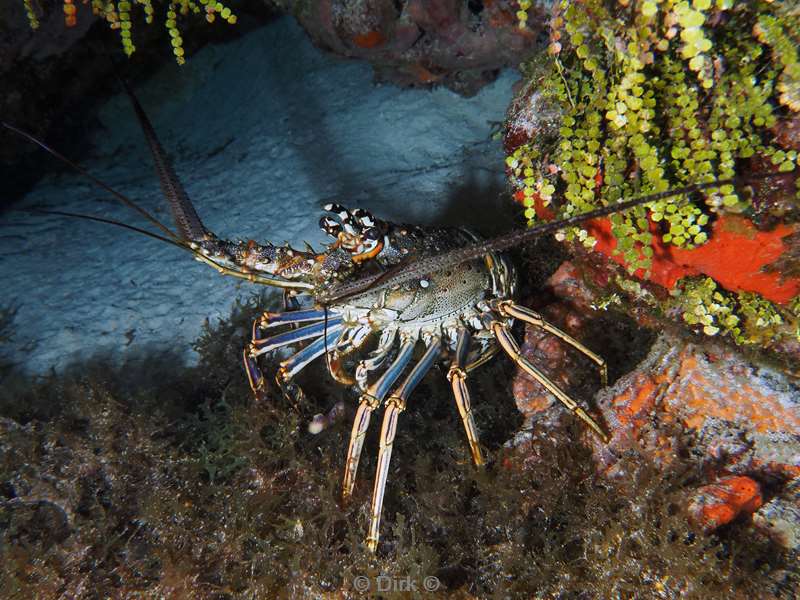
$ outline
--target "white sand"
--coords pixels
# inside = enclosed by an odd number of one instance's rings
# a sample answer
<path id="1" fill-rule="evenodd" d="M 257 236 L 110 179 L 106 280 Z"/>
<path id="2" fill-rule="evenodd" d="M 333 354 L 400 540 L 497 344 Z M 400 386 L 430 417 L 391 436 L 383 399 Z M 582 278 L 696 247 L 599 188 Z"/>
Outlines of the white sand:
<path id="1" fill-rule="evenodd" d="M 449 221 L 483 216 L 459 194 L 490 197 L 503 187 L 503 157 L 499 142 L 491 140 L 491 121 L 502 121 L 516 75 L 510 70 L 472 99 L 464 99 L 446 90 L 407 90 L 374 85 L 369 65 L 335 59 L 314 48 L 293 20 L 284 19 L 230 44 L 206 48 L 181 68 L 168 63 L 137 91 L 206 227 L 223 237 L 319 244 L 324 238 L 317 225 L 323 204 L 330 201 L 371 209 L 380 216 L 406 222 L 429 223 L 450 215 Z M 13 343 L 3 350 L 26 371 L 39 374 L 97 354 L 121 359 L 155 349 L 173 348 L 190 363 L 194 358 L 191 346 L 205 320 L 227 316 L 235 299 L 258 291 L 254 285 L 227 280 L 174 248 L 114 227 L 55 217 L 5 213 L 0 221 L 0 276 L 3 282 L 2 306 L 17 306 Z M 113 97 L 99 112 L 103 128 L 91 133 L 93 152 L 81 161 L 86 168 L 166 221 L 170 219 L 144 142 L 126 96 Z M 88 213 L 148 227 L 145 222 L 80 176 L 46 176 L 20 205 Z"/>

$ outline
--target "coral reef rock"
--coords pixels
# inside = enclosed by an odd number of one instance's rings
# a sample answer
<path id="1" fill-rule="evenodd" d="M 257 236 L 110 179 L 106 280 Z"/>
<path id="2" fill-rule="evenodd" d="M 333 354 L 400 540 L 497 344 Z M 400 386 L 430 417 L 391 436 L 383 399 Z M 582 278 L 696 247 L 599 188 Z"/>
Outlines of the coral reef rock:
<path id="1" fill-rule="evenodd" d="M 440 83 L 461 94 L 472 95 L 485 84 L 493 81 L 501 68 L 515 65 L 538 49 L 537 38 L 545 23 L 541 8 L 531 7 L 532 18 L 526 27 L 520 27 L 516 17 L 517 3 L 503 0 L 487 2 L 476 1 L 458 2 L 451 0 L 393 2 L 389 0 L 327 0 L 320 2 L 291 2 L 289 8 L 317 45 L 342 56 L 364 59 L 371 63 L 379 77 L 400 85 L 428 86 Z"/>
<path id="2" fill-rule="evenodd" d="M 581 435 L 592 445 L 595 467 L 605 476 L 615 480 L 630 475 L 620 459 L 634 452 L 658 468 L 669 470 L 677 463 L 694 465 L 701 476 L 684 491 L 687 513 L 702 530 L 710 531 L 751 514 L 756 527 L 787 548 L 797 548 L 800 537 L 800 507 L 797 490 L 800 467 L 800 387 L 789 375 L 771 367 L 757 364 L 729 345 L 702 343 L 677 331 L 661 331 L 654 343 L 631 334 L 637 330 L 604 325 L 601 329 L 593 324 L 604 314 L 586 309 L 591 295 L 566 264 L 550 280 L 550 288 L 560 300 L 540 309 L 544 317 L 608 358 L 612 382 L 626 361 L 642 358 L 637 365 L 596 396 L 596 405 L 589 410 L 600 416 L 611 437 L 607 445 L 586 431 Z M 528 325 L 522 353 L 577 399 L 589 398 L 597 386 L 593 364 L 552 335 Z M 512 384 L 517 405 L 527 420 L 528 428 L 541 432 L 545 423 L 548 436 L 558 435 L 558 423 L 564 421 L 564 410 L 541 386 L 519 370 Z"/>

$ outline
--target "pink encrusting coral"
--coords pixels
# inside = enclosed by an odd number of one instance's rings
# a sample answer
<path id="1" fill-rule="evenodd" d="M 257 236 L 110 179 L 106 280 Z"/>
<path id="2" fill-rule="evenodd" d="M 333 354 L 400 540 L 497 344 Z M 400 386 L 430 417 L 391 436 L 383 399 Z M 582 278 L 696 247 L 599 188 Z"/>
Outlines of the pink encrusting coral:
<path id="1" fill-rule="evenodd" d="M 712 530 L 731 522 L 741 514 L 751 514 L 760 508 L 764 502 L 759 484 L 754 480 L 745 476 L 728 476 L 721 479 L 712 484 L 706 485 L 699 489 L 690 502 L 689 511 L 695 521 L 703 528 Z"/>
<path id="2" fill-rule="evenodd" d="M 800 278 L 794 277 L 783 278 L 780 273 L 764 271 L 766 267 L 779 260 L 789 249 L 788 238 L 800 231 L 798 224 L 785 225 L 780 224 L 767 231 L 758 230 L 750 220 L 736 215 L 721 215 L 713 224 L 709 241 L 704 245 L 691 249 L 679 248 L 662 242 L 657 235 L 653 237 L 652 246 L 653 250 L 652 265 L 647 276 L 643 270 L 636 271 L 635 275 L 641 279 L 647 279 L 670 290 L 675 289 L 677 282 L 684 277 L 702 275 L 711 277 L 729 291 L 755 292 L 767 299 L 780 304 L 786 304 L 800 293 Z M 625 264 L 622 255 L 615 253 L 618 243 L 611 233 L 611 222 L 606 219 L 597 219 L 586 228 L 598 240 L 594 250 L 602 253 L 621 265 Z"/>

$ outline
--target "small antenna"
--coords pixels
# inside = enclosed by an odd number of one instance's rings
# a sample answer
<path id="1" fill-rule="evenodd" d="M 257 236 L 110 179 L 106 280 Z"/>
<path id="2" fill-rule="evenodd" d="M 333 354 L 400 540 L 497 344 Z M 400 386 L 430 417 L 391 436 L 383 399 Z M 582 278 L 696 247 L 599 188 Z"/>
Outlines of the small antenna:
<path id="1" fill-rule="evenodd" d="M 0 121 L 1 126 L 26 139 L 43 149 L 103 189 L 110 193 L 126 206 L 137 212 L 169 237 L 178 240 L 178 236 L 147 211 L 123 194 L 119 192 L 101 180 L 73 161 L 69 159 L 33 135 L 4 121 Z"/>

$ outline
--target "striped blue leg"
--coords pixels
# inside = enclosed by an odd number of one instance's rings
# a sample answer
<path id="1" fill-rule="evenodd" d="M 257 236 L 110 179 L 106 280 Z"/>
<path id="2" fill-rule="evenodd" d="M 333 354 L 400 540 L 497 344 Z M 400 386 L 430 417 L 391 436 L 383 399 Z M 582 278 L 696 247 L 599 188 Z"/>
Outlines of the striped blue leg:
<path id="1" fill-rule="evenodd" d="M 447 377 L 450 382 L 456 402 L 465 430 L 475 466 L 480 466 L 484 463 L 479 444 L 477 432 L 472 412 L 469 393 L 466 383 L 467 375 L 465 366 L 471 339 L 469 332 L 465 327 L 459 328 L 454 359 L 447 373 Z"/>
<path id="2" fill-rule="evenodd" d="M 301 310 L 285 312 L 265 312 L 258 320 L 260 327 L 264 329 L 283 324 L 294 324 L 304 322 L 320 321 L 324 320 L 325 315 L 324 310 L 314 309 Z M 329 310 L 329 318 L 332 316 Z"/>
<path id="3" fill-rule="evenodd" d="M 305 310 L 285 313 L 265 313 L 253 323 L 251 342 L 243 351 L 243 362 L 250 386 L 256 398 L 262 400 L 266 389 L 266 381 L 256 360 L 257 356 L 275 348 L 323 334 L 324 325 L 320 325 L 316 330 L 309 330 L 305 328 L 293 330 L 281 335 L 268 337 L 264 337 L 264 329 L 281 324 L 296 324 L 324 319 L 324 312 L 317 310 Z M 341 316 L 335 316 L 329 319 L 329 326 L 333 320 L 335 324 L 341 322 Z"/>
<path id="4" fill-rule="evenodd" d="M 390 366 L 378 380 L 367 388 L 366 392 L 359 398 L 359 403 L 351 432 L 344 472 L 342 496 L 345 502 L 351 496 L 365 436 L 368 428 L 372 412 L 380 405 L 386 395 L 411 359 L 416 340 L 407 336 L 401 336 L 401 345 L 397 356 Z"/>
<path id="5" fill-rule="evenodd" d="M 300 308 L 300 304 L 295 295 L 293 290 L 285 289 L 283 293 L 283 302 L 284 312 L 293 311 L 298 311 Z"/>
<path id="6" fill-rule="evenodd" d="M 387 402 L 382 425 L 377 468 L 370 515 L 370 524 L 367 545 L 370 551 L 375 552 L 379 538 L 379 529 L 388 471 L 399 415 L 405 408 L 407 400 L 415 387 L 420 382 L 439 356 L 441 349 L 440 338 L 432 337 L 425 353 L 400 386 L 389 398 Z"/>
<path id="7" fill-rule="evenodd" d="M 327 362 L 328 371 L 333 379 L 342 384 L 348 386 L 355 384 L 356 380 L 354 376 L 347 371 L 346 366 L 345 358 L 358 351 L 372 335 L 373 331 L 372 326 L 368 325 L 358 325 L 345 329 L 339 342 L 339 349 L 330 353 Z"/>
<path id="8" fill-rule="evenodd" d="M 256 400 L 262 400 L 266 391 L 265 379 L 257 362 L 256 358 L 252 353 L 252 349 L 261 339 L 261 328 L 258 320 L 253 322 L 252 330 L 251 343 L 246 346 L 243 351 L 243 362 L 248 381 Z"/>
<path id="9" fill-rule="evenodd" d="M 356 383 L 362 392 L 366 392 L 368 387 L 368 380 L 371 373 L 379 369 L 384 363 L 392 347 L 397 336 L 397 328 L 390 326 L 383 330 L 380 337 L 377 348 L 370 353 L 368 357 L 358 363 L 355 374 Z"/>
<path id="10" fill-rule="evenodd" d="M 321 337 L 327 329 L 328 333 L 341 330 L 342 316 L 336 316 L 331 318 L 326 322 L 316 323 L 284 332 L 280 334 L 264 338 L 254 341 L 251 350 L 252 356 L 257 356 L 268 352 L 283 346 L 306 340 Z"/>
<path id="11" fill-rule="evenodd" d="M 340 322 L 334 325 L 328 324 L 327 332 L 327 336 L 320 336 L 303 349 L 280 363 L 278 375 L 279 380 L 285 382 L 289 381 L 312 361 L 325 353 L 326 349 L 333 350 L 336 346 L 343 326 Z M 306 328 L 302 328 L 290 333 L 297 333 Z"/>
<path id="12" fill-rule="evenodd" d="M 326 349 L 333 350 L 338 342 L 343 325 L 339 323 L 328 327 L 326 337 L 321 335 L 300 351 L 281 362 L 276 377 L 276 382 L 284 395 L 293 405 L 297 410 L 305 396 L 301 388 L 292 381 L 294 376 L 315 359 L 324 354 Z"/>

